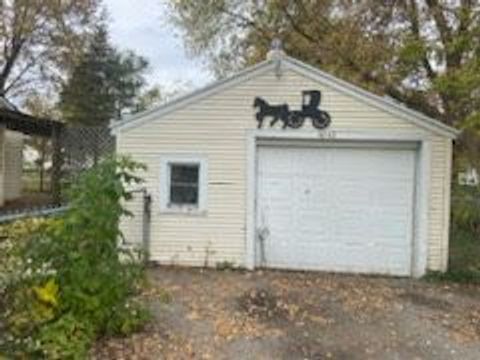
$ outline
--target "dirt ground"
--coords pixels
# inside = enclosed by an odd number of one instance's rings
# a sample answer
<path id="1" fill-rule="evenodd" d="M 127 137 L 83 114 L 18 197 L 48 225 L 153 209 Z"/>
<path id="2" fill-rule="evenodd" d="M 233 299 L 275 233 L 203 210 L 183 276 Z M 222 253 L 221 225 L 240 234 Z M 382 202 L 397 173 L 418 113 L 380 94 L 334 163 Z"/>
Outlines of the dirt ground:
<path id="1" fill-rule="evenodd" d="M 153 320 L 144 331 L 125 339 L 110 339 L 99 342 L 92 353 L 96 359 L 437 359 L 480 359 L 480 287 L 446 284 L 407 279 L 338 275 L 331 274 L 270 271 L 242 272 L 158 267 L 149 271 L 151 286 L 143 296 L 153 312 Z"/>

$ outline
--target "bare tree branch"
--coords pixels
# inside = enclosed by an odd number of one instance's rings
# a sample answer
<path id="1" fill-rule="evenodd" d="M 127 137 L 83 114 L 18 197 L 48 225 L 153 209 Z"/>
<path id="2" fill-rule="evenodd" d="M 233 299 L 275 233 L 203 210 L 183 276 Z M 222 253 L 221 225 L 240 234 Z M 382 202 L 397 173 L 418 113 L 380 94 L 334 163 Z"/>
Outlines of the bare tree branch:
<path id="1" fill-rule="evenodd" d="M 89 1 L 87 5 L 84 0 L 55 1 L 47 0 L 16 0 L 2 3 L 0 23 L 0 41 L 2 52 L 0 62 L 0 95 L 4 96 L 15 88 L 18 88 L 19 84 L 25 85 L 29 82 L 20 80 L 34 78 L 43 68 L 53 72 L 63 68 L 68 63 L 63 60 L 69 57 L 75 56 L 76 52 L 70 52 L 68 47 L 72 45 L 71 36 L 87 37 L 95 25 L 93 18 L 97 18 L 98 0 Z"/>

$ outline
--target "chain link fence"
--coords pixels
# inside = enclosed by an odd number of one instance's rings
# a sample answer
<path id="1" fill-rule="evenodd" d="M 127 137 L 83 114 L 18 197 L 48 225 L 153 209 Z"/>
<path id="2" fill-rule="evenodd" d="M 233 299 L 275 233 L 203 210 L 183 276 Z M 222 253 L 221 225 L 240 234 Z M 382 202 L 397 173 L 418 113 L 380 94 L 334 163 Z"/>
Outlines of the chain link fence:
<path id="1" fill-rule="evenodd" d="M 83 171 L 90 168 L 106 157 L 115 153 L 115 139 L 110 133 L 108 126 L 69 126 L 64 128 L 62 137 L 61 138 L 62 158 L 61 176 L 64 183 L 68 184 L 70 182 Z"/>

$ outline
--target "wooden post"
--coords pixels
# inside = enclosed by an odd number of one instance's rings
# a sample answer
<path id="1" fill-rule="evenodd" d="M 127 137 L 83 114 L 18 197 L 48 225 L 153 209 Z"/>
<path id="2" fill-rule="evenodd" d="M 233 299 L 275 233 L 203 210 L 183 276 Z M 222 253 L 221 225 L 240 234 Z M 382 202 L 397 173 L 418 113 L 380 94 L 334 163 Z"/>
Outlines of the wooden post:
<path id="1" fill-rule="evenodd" d="M 51 184 L 51 188 L 54 204 L 60 204 L 62 200 L 61 187 L 61 170 L 63 161 L 62 157 L 62 153 L 61 138 L 63 126 L 59 124 L 54 124 L 52 131 L 52 144 L 53 148 L 52 165 Z"/>
<path id="2" fill-rule="evenodd" d="M 5 130 L 4 126 L 0 124 L 0 207 L 4 205 L 5 201 L 5 149 L 4 145 L 5 141 Z"/>

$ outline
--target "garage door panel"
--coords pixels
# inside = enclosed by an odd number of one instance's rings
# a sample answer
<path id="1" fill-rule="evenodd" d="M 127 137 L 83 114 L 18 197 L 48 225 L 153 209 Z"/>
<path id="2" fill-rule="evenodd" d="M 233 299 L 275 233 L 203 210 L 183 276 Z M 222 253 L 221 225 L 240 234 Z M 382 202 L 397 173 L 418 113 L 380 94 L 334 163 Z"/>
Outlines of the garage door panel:
<path id="1" fill-rule="evenodd" d="M 290 154 L 286 156 L 291 158 L 290 162 L 292 166 L 290 170 L 293 174 L 302 176 L 303 177 L 311 177 L 316 178 L 320 174 L 325 172 L 329 163 L 330 157 L 328 153 L 323 153 L 319 154 L 314 152 L 309 152 L 302 148 L 298 149 L 292 148 L 294 149 L 289 150 Z"/>
<path id="2" fill-rule="evenodd" d="M 400 182 L 393 180 L 383 180 L 384 182 L 377 181 L 375 184 L 375 190 L 372 190 L 370 195 L 371 199 L 373 205 L 382 206 L 380 207 L 388 206 L 395 207 L 399 205 L 406 205 L 411 203 L 411 196 L 410 196 L 413 179 L 411 177 L 410 179 Z M 385 182 L 390 182 L 386 185 Z"/>
<path id="3" fill-rule="evenodd" d="M 319 269 L 333 271 L 349 271 L 406 275 L 410 273 L 413 204 L 414 162 L 414 150 L 389 150 L 362 148 L 294 148 L 260 147 L 258 153 L 258 174 L 257 219 L 268 231 L 263 250 L 266 266 L 302 269 Z"/>
<path id="4" fill-rule="evenodd" d="M 359 204 L 366 203 L 370 203 L 371 201 L 372 194 L 366 189 L 361 185 L 354 186 L 350 184 L 346 184 L 345 182 L 339 181 L 332 185 L 332 186 L 344 188 L 345 186 L 346 190 L 344 191 L 339 191 L 331 190 L 332 205 L 340 204 L 339 205 L 346 210 L 349 204 L 356 204 L 353 210 L 357 210 L 359 208 Z"/>
<path id="5" fill-rule="evenodd" d="M 278 260 L 274 260 L 269 263 L 269 267 L 282 268 L 305 269 L 317 269 L 329 271 L 336 271 L 359 272 L 376 273 L 380 272 L 389 274 L 408 275 L 409 271 L 402 265 L 398 265 L 409 261 L 402 249 L 395 250 L 389 249 L 384 250 L 375 246 L 341 246 L 333 244 L 325 244 L 314 251 L 308 246 L 299 246 L 295 251 L 290 251 L 287 257 L 279 258 L 282 254 L 282 249 L 275 249 Z M 379 258 L 384 259 L 384 262 L 378 263 Z M 335 267 L 330 266 L 334 261 Z"/>

